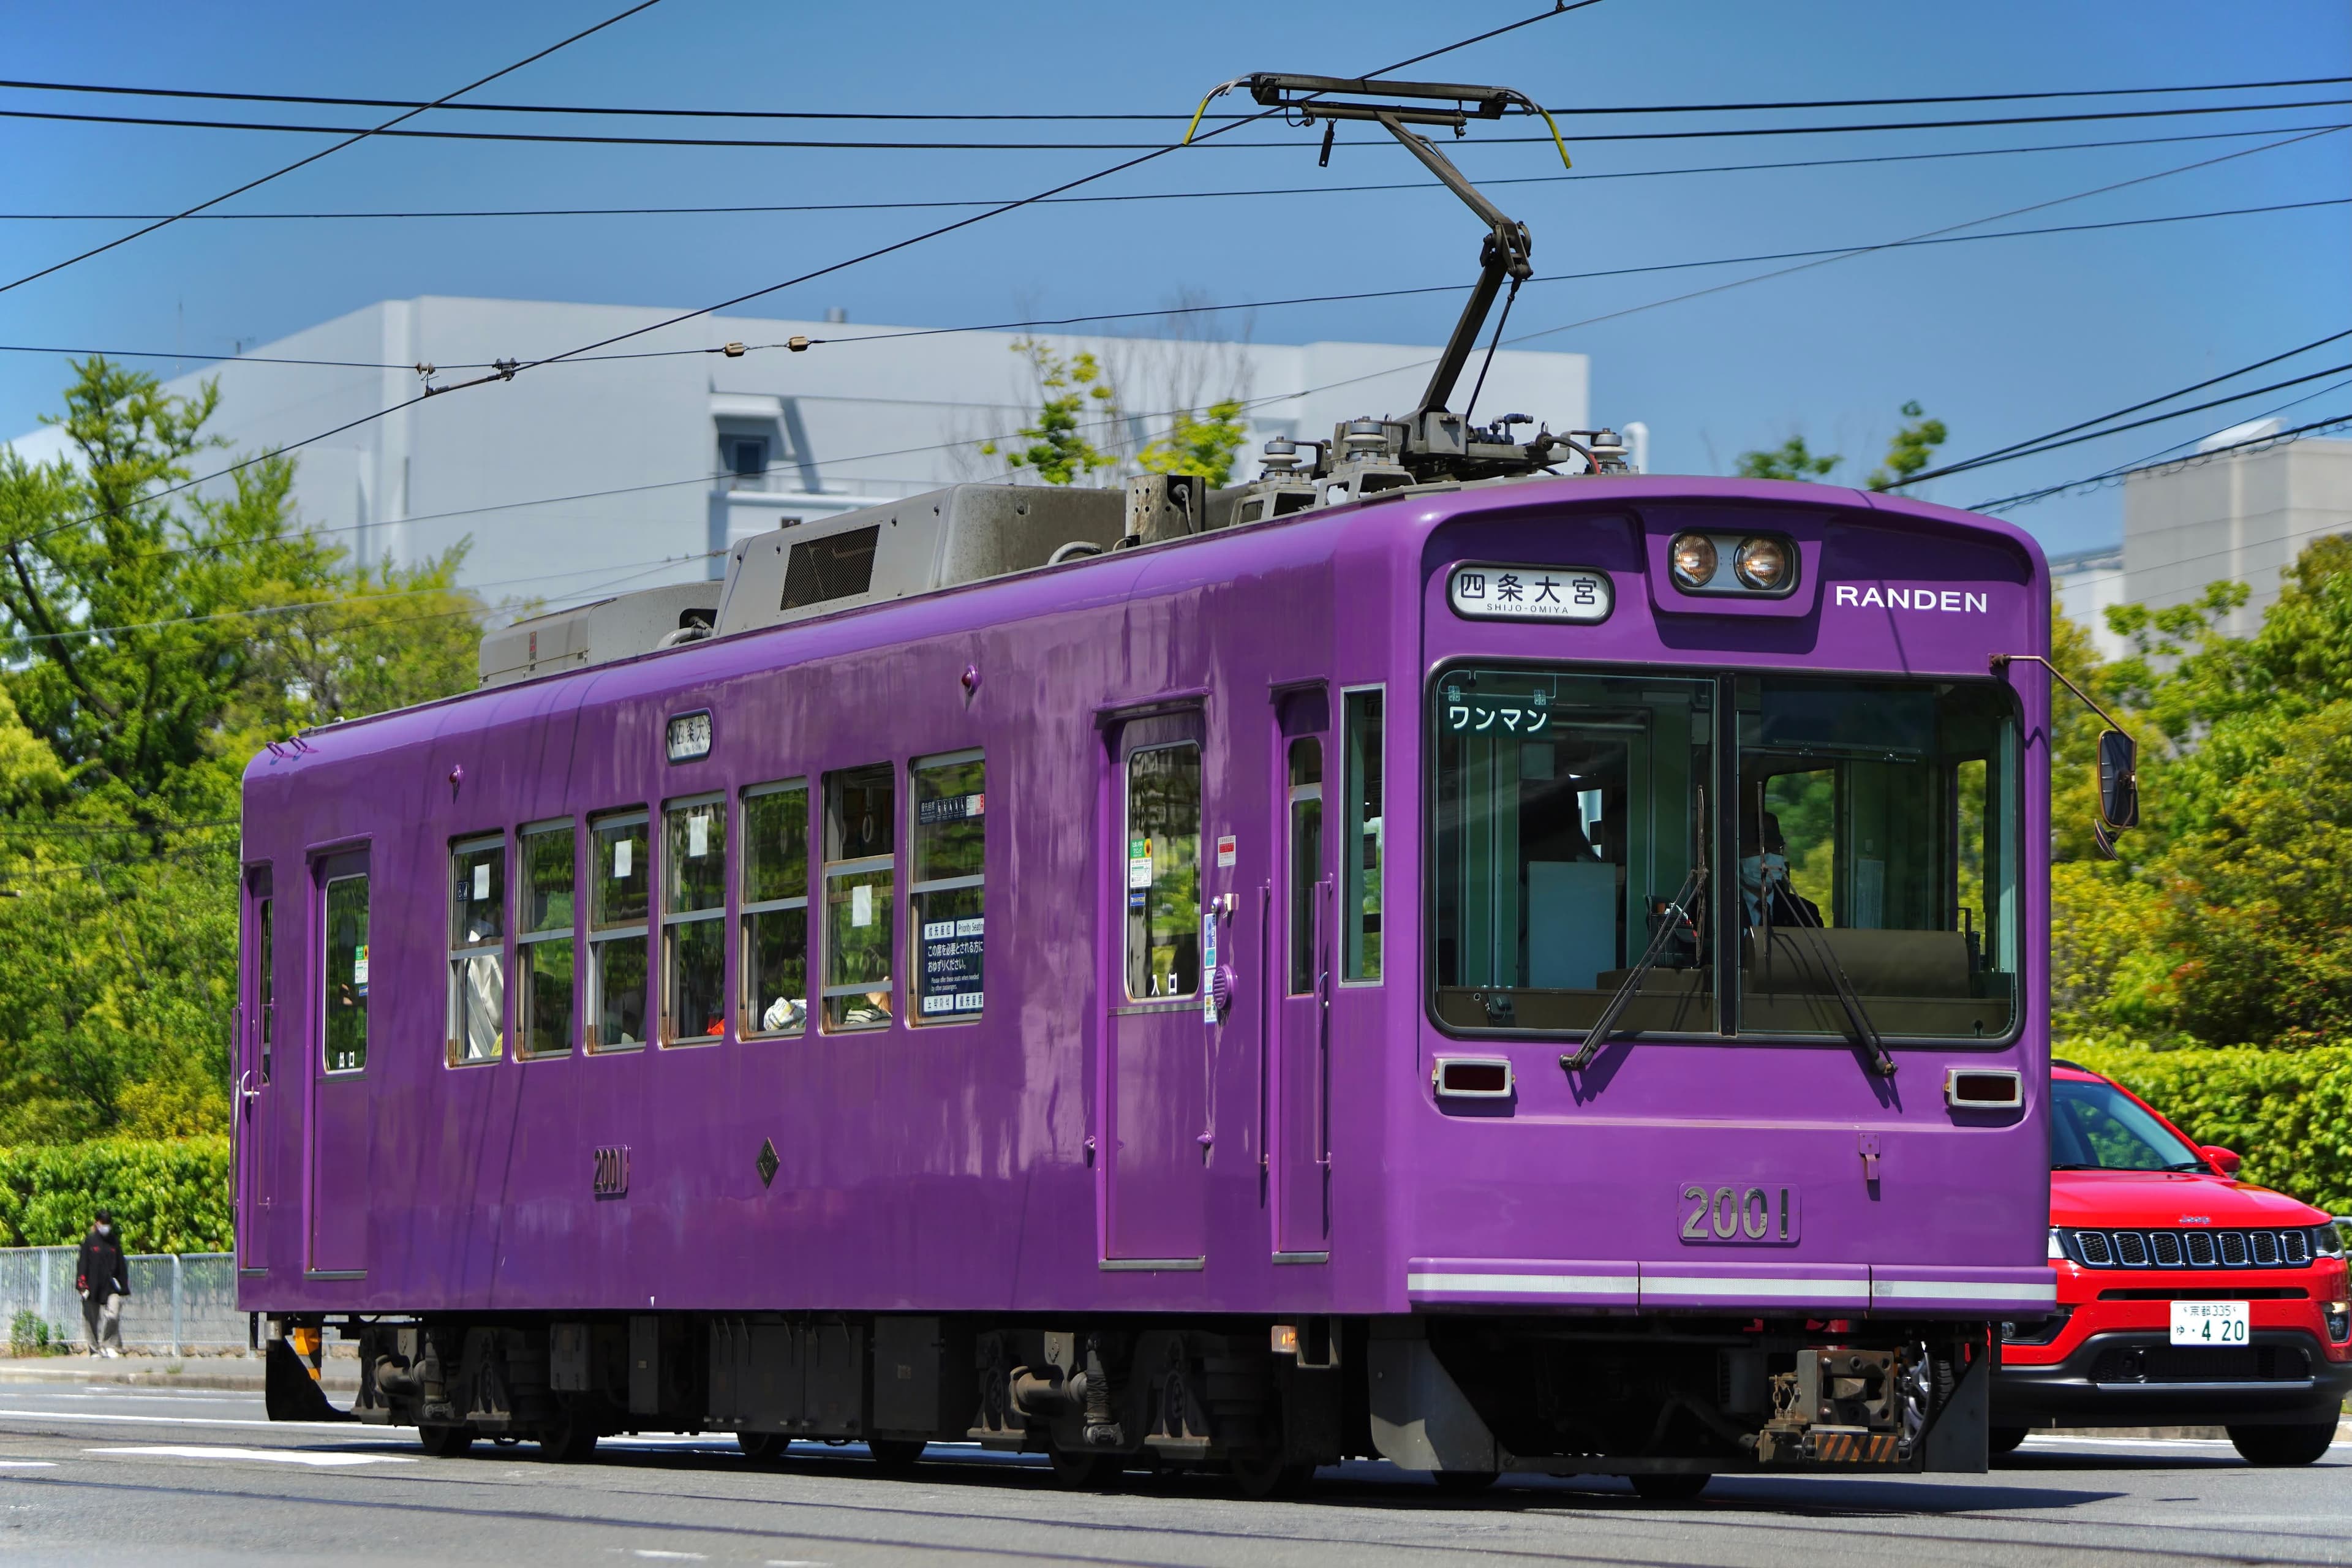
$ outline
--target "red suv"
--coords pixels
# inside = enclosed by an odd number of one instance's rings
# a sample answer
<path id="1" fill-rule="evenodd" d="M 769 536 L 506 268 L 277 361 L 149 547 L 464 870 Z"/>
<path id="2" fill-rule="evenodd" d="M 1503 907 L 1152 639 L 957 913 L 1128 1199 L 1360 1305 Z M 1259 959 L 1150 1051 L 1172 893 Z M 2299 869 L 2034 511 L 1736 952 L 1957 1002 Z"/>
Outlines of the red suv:
<path id="1" fill-rule="evenodd" d="M 2004 1323 L 2001 1363 L 1992 1389 L 1990 1448 L 1996 1455 L 2015 1448 L 2032 1427 L 2222 1424 L 2241 1455 L 2255 1465 L 2312 1464 L 2328 1450 L 2352 1377 L 2352 1308 L 2342 1237 L 2326 1214 L 2276 1192 L 2235 1179 L 2238 1154 L 2195 1144 L 2163 1117 L 2113 1081 L 2069 1063 L 2053 1062 L 2050 1259 L 2059 1280 L 2052 1316 Z"/>

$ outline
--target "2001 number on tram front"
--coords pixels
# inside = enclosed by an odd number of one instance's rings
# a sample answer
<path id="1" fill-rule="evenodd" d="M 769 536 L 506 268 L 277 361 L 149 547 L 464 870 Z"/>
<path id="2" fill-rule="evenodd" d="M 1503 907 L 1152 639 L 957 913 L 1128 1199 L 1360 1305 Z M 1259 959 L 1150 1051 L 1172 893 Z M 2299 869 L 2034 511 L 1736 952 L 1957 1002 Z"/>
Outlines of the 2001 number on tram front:
<path id="1" fill-rule="evenodd" d="M 1792 1184 L 1692 1182 L 1679 1187 L 1676 1212 L 1680 1217 L 1679 1237 L 1685 1244 L 1772 1246 L 1794 1244 L 1800 1237 L 1798 1191 Z"/>

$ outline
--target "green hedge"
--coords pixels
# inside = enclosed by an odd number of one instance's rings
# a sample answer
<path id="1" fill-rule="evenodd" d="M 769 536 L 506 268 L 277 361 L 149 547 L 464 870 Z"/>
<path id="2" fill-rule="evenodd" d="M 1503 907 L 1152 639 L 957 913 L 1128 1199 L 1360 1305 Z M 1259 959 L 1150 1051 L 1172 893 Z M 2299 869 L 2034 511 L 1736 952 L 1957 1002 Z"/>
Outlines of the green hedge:
<path id="1" fill-rule="evenodd" d="M 2352 1214 L 2352 1045 L 2287 1051 L 2247 1047 L 2176 1050 L 2074 1040 L 2057 1044 L 2053 1054 L 2115 1078 L 2200 1142 L 2230 1148 L 2244 1156 L 2243 1175 L 2337 1214 Z"/>
<path id="2" fill-rule="evenodd" d="M 0 1148 L 0 1245 L 50 1246 L 76 1243 L 86 1232 L 92 1210 L 102 1205 L 110 1209 L 126 1245 L 133 1252 L 220 1252 L 233 1249 L 233 1164 L 226 1137 L 163 1142 L 100 1141 L 76 1144 Z"/>

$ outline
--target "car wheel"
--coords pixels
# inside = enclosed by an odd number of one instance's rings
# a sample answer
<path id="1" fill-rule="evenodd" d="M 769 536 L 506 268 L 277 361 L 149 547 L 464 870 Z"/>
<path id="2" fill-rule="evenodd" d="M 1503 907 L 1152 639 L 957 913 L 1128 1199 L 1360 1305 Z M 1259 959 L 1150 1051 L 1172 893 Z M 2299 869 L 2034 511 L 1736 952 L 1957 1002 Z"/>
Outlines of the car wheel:
<path id="1" fill-rule="evenodd" d="M 1705 1473 L 1645 1473 L 1630 1476 L 1628 1479 L 1636 1494 L 1646 1502 L 1686 1502 L 1698 1497 L 1711 1480 L 1711 1475 Z"/>
<path id="2" fill-rule="evenodd" d="M 2028 1436 L 2028 1428 L 2016 1426 L 1992 1426 L 1988 1433 L 1988 1456 L 1996 1458 L 2011 1453 L 2019 1447 Z"/>
<path id="3" fill-rule="evenodd" d="M 2280 1467 L 2313 1464 L 2324 1457 L 2334 1440 L 2337 1427 L 2334 1420 L 2317 1423 L 2273 1426 L 2231 1426 L 2227 1428 L 2231 1443 L 2248 1463 L 2261 1467 Z"/>

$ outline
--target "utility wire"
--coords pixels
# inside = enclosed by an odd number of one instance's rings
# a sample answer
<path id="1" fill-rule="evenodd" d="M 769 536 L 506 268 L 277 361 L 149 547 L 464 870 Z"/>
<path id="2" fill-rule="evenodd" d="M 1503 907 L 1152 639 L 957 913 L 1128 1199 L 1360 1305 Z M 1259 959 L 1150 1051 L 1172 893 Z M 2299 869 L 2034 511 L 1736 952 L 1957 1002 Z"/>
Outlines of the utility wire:
<path id="1" fill-rule="evenodd" d="M 2158 470 L 2179 471 L 2250 448 L 2280 445 L 2352 424 L 2352 413 L 2331 416 L 2263 436 L 2251 437 L 2187 458 L 2121 468 L 2026 492 L 1978 503 L 1967 510 L 1983 512 L 2019 508 L 2079 487 L 2092 487 L 2135 473 Z M 2343 531 L 2340 522 L 2332 522 L 2305 532 L 2326 533 Z M 2230 552 L 2224 551 L 2189 559 L 2202 559 Z"/>
<path id="2" fill-rule="evenodd" d="M 272 222 L 756 215 L 959 209 L 1000 205 L 1009 198 L 949 200 L 668 206 L 202 213 L 189 222 Z M 1481 180 L 1482 187 L 1854 166 L 2242 139 L 2347 127 L 2327 124 L 2032 145 L 1653 169 L 1560 174 Z M 1088 195 L 1047 198 L 1034 205 L 1092 205 L 1262 197 L 1287 197 L 1445 189 L 1433 180 L 1351 184 Z M 136 213 L 0 211 L 0 221 L 140 221 L 161 215 Z"/>
<path id="3" fill-rule="evenodd" d="M 2042 444 L 2207 388 L 2294 357 L 2311 350 L 2352 336 L 2352 328 L 2315 340 L 2303 345 L 2142 402 L 2031 438 L 2009 444 L 1979 456 L 1920 473 L 1888 487 L 1891 491 L 1972 469 L 2018 455 L 2025 455 L 2028 448 L 2043 449 Z"/>
<path id="4" fill-rule="evenodd" d="M 146 493 L 135 504 L 148 503 L 235 473 L 299 447 L 310 445 L 421 403 L 431 397 L 498 380 L 511 382 L 520 372 L 569 360 L 787 289 L 930 240 L 1211 140 L 1237 126 L 1282 111 L 1269 108 L 1250 120 L 1231 121 L 1182 142 L 1170 144 L 1019 199 L 779 282 L 539 360 L 501 362 L 488 374 L 442 387 L 429 385 L 416 395 L 287 446 L 227 466 L 213 473 Z M 1559 0 L 1552 9 L 1373 71 L 1375 76 L 1447 53 L 1547 18 L 1597 4 L 1599 0 Z M 90 512 L 8 542 L 4 548 L 11 552 L 24 544 L 92 521 L 105 512 Z M 625 16 L 658 1 L 644 0 Z"/>
<path id="5" fill-rule="evenodd" d="M 775 121 L 833 121 L 900 122 L 1187 122 L 1186 114 L 1120 112 L 955 112 L 736 110 L 472 102 L 426 103 L 414 100 L 0 79 L 0 89 L 315 106 L 456 110 L 518 114 Z M 2247 82 L 1859 99 L 1569 107 L 1549 109 L 1555 117 L 1764 111 L 1915 106 L 2265 90 L 2347 84 L 2352 76 Z M 1251 118 L 1244 115 L 1218 114 L 1203 117 L 1209 122 Z"/>
<path id="6" fill-rule="evenodd" d="M 401 113 L 375 127 L 352 131 L 338 127 L 333 133 L 346 135 L 346 139 L 187 209 L 59 262 L 0 285 L 1 294 L 106 252 L 320 161 L 371 136 L 408 134 L 393 129 L 404 121 L 464 93 L 504 77 L 656 5 L 660 0 L 640 0 L 624 11 L 474 81 L 429 104 Z"/>
<path id="7" fill-rule="evenodd" d="M 2305 206 L 2352 205 L 2352 198 L 2336 198 L 2316 203 L 2287 204 L 2274 206 L 2067 226 L 2053 226 L 2024 230 L 1997 231 L 1991 234 L 1944 236 L 1933 238 L 1825 251 L 1797 252 L 1661 264 L 1569 274 L 1539 276 L 1528 281 L 1538 283 L 1584 280 L 1692 268 L 1741 264 L 1786 258 L 1791 256 L 1840 256 L 1874 249 L 1888 249 L 2032 237 L 2186 221 L 2196 219 L 2294 209 Z M 1255 302 L 1227 307 L 1181 307 L 1168 310 L 1001 323 L 987 327 L 964 327 L 914 330 L 903 332 L 881 333 L 826 341 L 835 346 L 960 332 L 1066 325 L 1142 316 L 1178 314 L 1193 310 L 1255 310 L 1281 305 L 1350 301 L 1430 293 L 1460 292 L 1470 285 L 1444 285 L 1430 287 Z M 415 515 L 374 524 L 360 523 L 306 529 L 305 533 L 315 535 L 355 531 L 370 527 L 432 521 L 543 506 L 550 506 L 711 482 L 739 477 L 732 469 L 703 471 L 688 478 Z M 957 441 L 830 459 L 827 465 L 835 468 L 893 457 L 914 456 L 966 446 L 970 442 Z M 32 349 L 16 345 L 0 345 L 0 352 L 103 353 L 114 357 L 174 357 L 157 351 L 135 355 L 124 351 L 47 349 Z M 204 553 L 215 547 L 196 544 L 139 552 L 129 559 L 140 561 Z M 722 353 L 723 348 L 656 351 L 649 353 L 584 357 L 571 363 L 591 363 L 597 358 L 625 359 L 677 354 Z M 791 471 L 796 465 L 790 460 L 769 465 L 761 474 Z M 354 362 L 231 362 L 236 363 L 292 363 L 342 366 Z M 782 344 L 748 345 L 746 352 L 788 347 Z M 407 369 L 412 367 L 360 363 L 357 368 Z M 1160 411 L 1141 417 L 1160 417 L 1175 411 Z M 992 438 L 1013 439 L 1011 432 Z M 1274 401 L 1304 394 L 1285 394 Z M 2260 364 L 2230 374 L 2243 374 Z M 2175 396 L 2198 388 L 2185 388 Z M 1123 413 L 1121 419 L 1136 416 Z"/>
<path id="8" fill-rule="evenodd" d="M 900 141 L 648 136 L 577 132 L 482 132 L 378 128 L 357 131 L 342 126 L 100 114 L 55 110 L 0 110 L 0 119 L 246 132 L 464 142 L 734 149 L 929 152 L 1166 152 L 1164 143 L 1124 142 Z M 2352 100 L 2335 98 L 2253 103 L 1901 121 L 1611 132 L 1576 132 L 1580 144 L 1921 131 L 2140 120 L 2341 107 Z M 1274 150 L 1294 148 L 1294 142 L 1270 141 L 1209 142 L 1225 150 Z M 1550 135 L 1483 137 L 1478 145 L 1555 144 Z M 1343 148 L 1386 146 L 1389 142 L 1355 138 L 1334 142 Z M 1263 114 L 1228 121 L 1219 130 L 1237 129 L 1266 117 Z M 1207 132 L 1185 145 L 1208 143 Z"/>
<path id="9" fill-rule="evenodd" d="M 1474 285 L 1445 284 L 1194 306 L 1166 306 L 1144 310 L 864 333 L 838 338 L 804 338 L 801 347 L 842 347 L 923 337 L 1067 326 L 1198 314 L 1213 314 L 1464 292 Z M 1937 237 L 1861 248 L 1906 248 L 2144 226 L 2352 205 L 2352 196 L 2253 206 Z M 205 359 L 218 363 L 412 371 L 421 367 L 404 363 L 257 356 L 206 356 L 181 351 L 143 351 L 0 343 L 0 353 L 101 356 L 113 359 Z M 1526 280 L 1528 285 L 1588 280 L 1665 271 L 1847 254 L 1857 247 L 1836 247 L 1536 276 Z M 793 350 L 793 342 L 732 344 L 585 355 L 561 363 L 572 364 L 658 358 L 741 354 Z M 494 368 L 496 362 L 450 362 L 434 367 L 449 371 Z M 1913 484 L 1954 469 L 1945 469 L 1905 482 Z"/>

